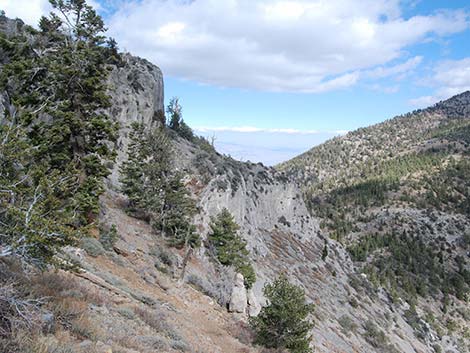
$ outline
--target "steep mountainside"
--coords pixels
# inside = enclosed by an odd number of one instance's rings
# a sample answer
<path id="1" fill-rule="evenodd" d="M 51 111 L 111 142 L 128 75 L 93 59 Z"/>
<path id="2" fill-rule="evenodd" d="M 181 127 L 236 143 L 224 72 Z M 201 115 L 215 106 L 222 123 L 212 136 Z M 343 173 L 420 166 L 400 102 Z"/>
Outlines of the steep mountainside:
<path id="1" fill-rule="evenodd" d="M 434 321 L 440 325 L 453 324 L 457 317 L 461 317 L 463 326 L 456 326 L 462 341 L 468 340 L 468 316 L 449 309 L 456 303 L 468 301 L 470 282 L 469 248 L 470 222 L 470 186 L 468 177 L 470 170 L 470 92 L 465 92 L 430 108 L 407 114 L 367 128 L 360 129 L 329 141 L 277 167 L 302 184 L 304 191 L 304 197 L 313 216 L 319 219 L 323 231 L 346 247 L 360 272 L 364 273 L 376 288 L 384 288 L 392 298 L 402 297 L 419 307 L 421 301 L 443 303 Z M 449 310 L 454 314 L 448 317 Z"/>
<path id="2" fill-rule="evenodd" d="M 117 127 L 116 158 L 99 200 L 99 211 L 79 243 L 66 247 L 66 259 L 81 271 L 36 273 L 29 266 L 26 272 L 7 256 L 0 256 L 0 310 L 9 310 L 26 298 L 27 308 L 35 319 L 30 326 L 15 321 L 14 330 L 2 321 L 0 326 L 18 333 L 12 345 L 6 332 L 0 331 L 0 345 L 7 352 L 211 352 L 266 352 L 252 344 L 252 334 L 245 323 L 249 315 L 256 315 L 264 302 L 262 287 L 283 272 L 294 283 L 305 289 L 308 300 L 315 304 L 312 346 L 316 352 L 467 352 L 469 345 L 469 309 L 464 297 L 468 295 L 467 255 L 469 222 L 468 215 L 468 93 L 440 106 L 335 139 L 280 167 L 281 171 L 258 164 L 240 162 L 216 152 L 208 142 L 191 134 L 181 134 L 161 123 L 163 104 L 163 78 L 160 70 L 145 60 L 121 54 L 117 63 L 107 63 L 109 104 L 106 110 Z M 171 143 L 171 166 L 181 177 L 198 206 L 194 221 L 203 245 L 192 253 L 168 245 L 166 237 L 143 217 L 129 211 L 129 199 L 123 195 L 119 178 L 131 144 L 131 124 L 140 122 L 148 131 L 156 126 Z M 257 279 L 250 291 L 237 283 L 233 267 L 220 265 L 211 255 L 207 241 L 210 219 L 226 207 L 240 226 L 240 235 L 245 239 Z M 22 31 L 23 23 L 0 16 L 0 31 L 8 37 Z M 2 93 L 0 123 L 10 117 L 6 95 Z M 1 53 L 1 65 L 14 59 Z M 0 255 L 5 244 L 1 237 Z"/>

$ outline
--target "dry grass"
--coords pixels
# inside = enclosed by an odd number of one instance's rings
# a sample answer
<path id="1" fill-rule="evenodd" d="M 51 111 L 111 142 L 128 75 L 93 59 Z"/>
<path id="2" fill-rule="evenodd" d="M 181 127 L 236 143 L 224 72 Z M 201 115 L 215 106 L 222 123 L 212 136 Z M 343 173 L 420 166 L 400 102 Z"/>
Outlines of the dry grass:
<path id="1" fill-rule="evenodd" d="M 149 326 L 158 332 L 165 332 L 170 329 L 170 325 L 166 321 L 166 316 L 163 312 L 151 309 L 150 308 L 136 307 L 133 312 L 144 322 Z"/>
<path id="2" fill-rule="evenodd" d="M 240 342 L 246 345 L 251 345 L 254 339 L 254 334 L 252 330 L 248 324 L 240 321 L 241 322 L 235 322 L 231 324 L 227 332 L 231 332 L 232 336 L 234 337 Z"/>
<path id="3" fill-rule="evenodd" d="M 34 293 L 39 296 L 51 298 L 52 301 L 56 298 L 73 297 L 81 299 L 87 302 L 99 305 L 105 305 L 107 302 L 105 298 L 97 288 L 90 289 L 79 282 L 72 274 L 56 271 L 43 273 L 33 277 L 31 283 Z"/>

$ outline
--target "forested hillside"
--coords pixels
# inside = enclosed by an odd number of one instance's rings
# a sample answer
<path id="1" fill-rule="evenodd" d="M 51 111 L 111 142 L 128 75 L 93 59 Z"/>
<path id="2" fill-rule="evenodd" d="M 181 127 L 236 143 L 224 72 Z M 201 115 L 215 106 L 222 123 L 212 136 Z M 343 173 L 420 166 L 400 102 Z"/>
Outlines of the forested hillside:
<path id="1" fill-rule="evenodd" d="M 401 297 L 416 305 L 430 297 L 442 303 L 442 313 L 448 313 L 451 294 L 464 302 L 469 300 L 470 290 L 470 178 L 470 92 L 465 92 L 430 108 L 413 112 L 370 127 L 351 132 L 344 136 L 335 138 L 277 167 L 298 181 L 304 189 L 304 197 L 312 214 L 320 218 L 322 230 L 347 248 L 360 273 L 364 273 L 376 288 L 385 288 L 394 301 Z M 446 320 L 441 318 L 434 322 L 446 326 Z M 468 327 L 461 327 L 463 336 L 468 335 Z"/>
<path id="2" fill-rule="evenodd" d="M 226 352 L 230 353 L 389 352 L 467 352 L 470 346 L 469 319 L 470 175 L 470 92 L 464 93 L 429 109 L 414 112 L 327 142 L 276 168 L 241 162 L 217 152 L 212 143 L 196 135 L 185 122 L 181 101 L 173 97 L 164 108 L 163 73 L 151 62 L 119 51 L 117 41 L 106 37 L 103 19 L 83 0 L 49 0 L 55 11 L 34 27 L 0 13 L 0 353 L 79 353 Z"/>

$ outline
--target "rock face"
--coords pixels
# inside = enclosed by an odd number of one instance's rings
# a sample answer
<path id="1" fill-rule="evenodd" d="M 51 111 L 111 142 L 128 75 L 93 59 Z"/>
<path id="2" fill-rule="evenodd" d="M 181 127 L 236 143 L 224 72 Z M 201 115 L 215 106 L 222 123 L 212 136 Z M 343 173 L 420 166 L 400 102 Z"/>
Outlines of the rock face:
<path id="1" fill-rule="evenodd" d="M 260 313 L 261 309 L 261 305 L 259 304 L 257 299 L 253 291 L 251 289 L 247 291 L 248 313 L 249 317 L 254 317 L 258 315 Z"/>
<path id="2" fill-rule="evenodd" d="M 247 292 L 244 285 L 244 279 L 243 274 L 237 273 L 235 278 L 235 282 L 233 287 L 230 301 L 229 306 L 229 311 L 240 314 L 245 314 L 247 309 Z"/>
<path id="3" fill-rule="evenodd" d="M 17 35 L 20 31 L 21 33 L 23 26 L 24 28 L 24 22 L 20 19 L 11 19 L 5 16 L 0 15 L 0 32 L 6 35 L 7 36 L 12 36 Z"/>
<path id="4" fill-rule="evenodd" d="M 117 158 L 111 174 L 109 178 L 112 187 L 119 187 L 119 168 L 127 157 L 127 150 L 129 142 L 129 134 L 132 123 L 139 122 L 149 127 L 157 125 L 156 116 L 159 111 L 164 112 L 164 85 L 162 72 L 158 67 L 143 59 L 127 54 L 123 54 L 123 65 L 119 66 L 115 66 L 109 76 L 109 92 L 112 104 L 109 112 L 110 116 L 118 122 L 120 126 L 119 135 L 117 143 Z"/>

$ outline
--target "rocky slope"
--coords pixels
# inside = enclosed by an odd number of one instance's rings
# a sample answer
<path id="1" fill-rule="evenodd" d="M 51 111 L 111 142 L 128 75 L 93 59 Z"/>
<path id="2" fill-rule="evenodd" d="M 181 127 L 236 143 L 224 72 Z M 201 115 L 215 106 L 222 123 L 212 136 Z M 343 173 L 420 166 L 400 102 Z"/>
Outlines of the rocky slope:
<path id="1" fill-rule="evenodd" d="M 272 279 L 280 272 L 286 272 L 292 280 L 305 288 L 310 299 L 316 303 L 316 326 L 314 330 L 314 346 L 318 352 L 368 352 L 372 351 L 431 352 L 439 345 L 450 351 L 462 351 L 461 332 L 447 337 L 447 332 L 438 331 L 420 317 L 416 323 L 406 317 L 410 307 L 404 298 L 394 303 L 387 291 L 370 283 L 366 275 L 362 275 L 343 245 L 333 239 L 328 239 L 328 231 L 320 229 L 321 218 L 313 216 L 308 211 L 303 198 L 303 190 L 287 168 L 282 172 L 256 164 L 238 162 L 176 136 L 175 141 L 178 168 L 185 171 L 187 183 L 198 200 L 201 212 L 197 220 L 200 230 L 204 235 L 207 231 L 209 218 L 226 206 L 233 214 L 241 227 L 241 233 L 247 240 L 258 277 L 254 290 L 256 301 L 263 302 L 261 291 L 264 282 Z M 202 247 L 194 260 L 196 264 L 188 269 L 187 278 L 208 293 L 214 294 L 214 289 L 225 280 L 205 255 L 205 251 Z M 439 311 L 439 302 L 430 301 L 426 310 Z M 326 240 L 329 255 L 324 262 L 320 256 Z M 418 304 L 418 316 L 424 317 L 425 313 Z M 409 217 L 420 222 L 412 209 Z M 465 308 L 460 301 L 455 301 L 456 307 Z M 403 145 L 412 146 L 403 136 Z M 458 324 L 463 326 L 464 322 L 457 318 Z M 410 140 L 415 133 L 409 133 Z M 414 126 L 421 122 L 413 122 Z"/>
<path id="2" fill-rule="evenodd" d="M 233 213 L 247 242 L 258 279 L 250 293 L 238 284 L 233 270 L 215 265 L 202 246 L 191 259 L 186 272 L 182 273 L 184 253 L 167 247 L 163 238 L 144 222 L 128 216 L 124 211 L 126 199 L 119 192 L 119 168 L 126 157 L 130 124 L 138 120 L 152 127 L 159 111 L 163 110 L 163 79 L 160 69 L 144 60 L 125 54 L 122 65 L 112 68 L 109 80 L 112 102 L 110 113 L 119 123 L 118 157 L 108 184 L 108 189 L 101 201 L 100 237 L 106 236 L 116 226 L 117 243 L 107 249 L 95 238 L 83 239 L 80 248 L 68 248 L 67 252 L 84 271 L 79 274 L 46 274 L 30 287 L 42 296 L 52 298 L 49 309 L 61 323 L 60 329 L 45 331 L 36 351 L 99 352 L 254 352 L 262 350 L 251 346 L 250 333 L 245 324 L 247 315 L 259 311 L 258 303 L 263 305 L 262 286 L 280 273 L 286 273 L 291 281 L 305 288 L 308 299 L 316 304 L 312 344 L 317 352 L 435 352 L 439 347 L 448 352 L 465 352 L 468 348 L 468 305 L 450 292 L 445 313 L 438 297 L 393 297 L 389 289 L 362 271 L 363 265 L 346 249 L 352 244 L 343 240 L 348 237 L 360 240 L 365 234 L 363 229 L 390 223 L 402 230 L 404 218 L 408 227 L 426 228 L 426 234 L 444 235 L 451 268 L 456 254 L 464 254 L 459 231 L 468 228 L 468 213 L 446 210 L 429 214 L 416 207 L 389 207 L 365 205 L 370 221 L 358 225 L 358 229 L 345 231 L 343 238 L 333 236 L 334 227 L 315 205 L 330 209 L 346 218 L 356 210 L 355 194 L 341 193 L 337 200 L 351 203 L 349 209 L 339 211 L 331 200 L 335 190 L 375 173 L 384 173 L 383 164 L 399 155 L 428 150 L 440 145 L 444 139 L 455 149 L 456 161 L 465 160 L 468 143 L 459 139 L 468 113 L 466 96 L 458 97 L 458 109 L 446 105 L 445 109 L 420 112 L 418 118 L 406 117 L 380 125 L 372 135 L 365 129 L 318 147 L 324 157 L 319 158 L 316 152 L 300 157 L 277 170 L 257 164 L 239 162 L 217 153 L 213 148 L 198 140 L 192 142 L 173 135 L 174 167 L 184 172 L 186 184 L 199 204 L 199 212 L 195 221 L 202 236 L 206 237 L 210 217 L 226 207 Z M 450 165 L 449 153 L 435 166 L 433 157 L 425 157 L 424 165 L 434 167 Z M 0 28 L 5 31 L 16 30 L 21 24 L 6 21 Z M 15 273 L 14 265 L 1 262 L 3 273 Z M 235 313 L 228 313 L 225 307 L 237 297 Z M 415 138 L 429 134 L 445 134 L 431 137 L 432 143 Z M 452 124 L 442 125 L 443 114 L 452 115 Z M 313 187 L 305 198 L 304 184 Z M 418 169 L 410 177 L 420 179 Z M 457 186 L 460 176 L 454 173 L 453 177 Z M 328 257 L 321 259 L 326 246 Z M 461 204 L 448 200 L 448 206 Z"/>
<path id="3" fill-rule="evenodd" d="M 391 297 L 401 296 L 414 306 L 419 313 L 408 310 L 406 320 L 415 327 L 418 319 L 434 327 L 438 337 L 447 332 L 455 338 L 459 351 L 468 351 L 468 300 L 470 280 L 468 259 L 470 226 L 469 209 L 469 161 L 470 92 L 465 92 L 430 108 L 397 117 L 380 124 L 352 132 L 343 137 L 333 139 L 277 167 L 304 186 L 304 197 L 313 215 L 319 219 L 324 233 L 339 241 L 348 249 L 360 273 L 365 273 L 376 288 L 386 290 Z"/>

